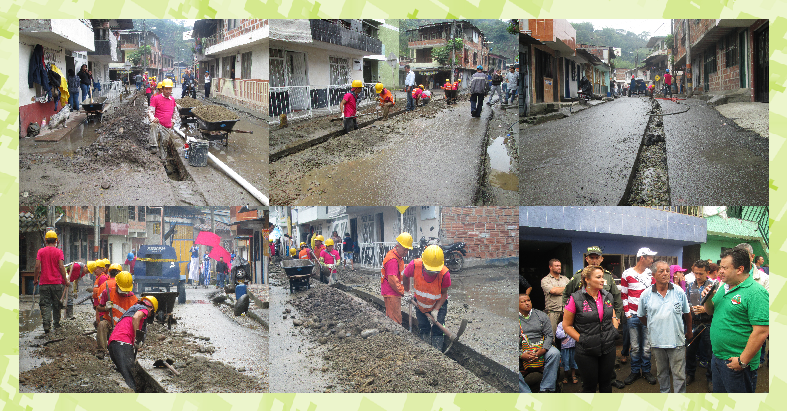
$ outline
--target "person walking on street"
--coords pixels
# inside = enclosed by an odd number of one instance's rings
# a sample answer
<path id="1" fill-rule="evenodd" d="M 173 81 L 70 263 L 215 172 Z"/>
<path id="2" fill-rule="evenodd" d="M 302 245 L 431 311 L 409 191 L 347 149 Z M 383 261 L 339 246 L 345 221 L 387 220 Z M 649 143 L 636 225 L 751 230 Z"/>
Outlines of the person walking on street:
<path id="1" fill-rule="evenodd" d="M 357 114 L 357 101 L 364 83 L 360 80 L 352 80 L 351 91 L 345 94 L 340 103 L 340 111 L 343 123 L 343 126 L 346 134 L 358 129 L 358 126 L 356 118 Z"/>
<path id="2" fill-rule="evenodd" d="M 39 293 L 39 305 L 42 316 L 42 324 L 45 334 L 49 333 L 53 323 L 55 329 L 61 328 L 61 308 L 65 290 L 69 288 L 71 284 L 68 279 L 64 264 L 64 258 L 63 251 L 58 248 L 58 237 L 55 231 L 50 230 L 45 233 L 45 247 L 38 250 L 34 272 L 34 287 L 38 285 Z"/>
<path id="3" fill-rule="evenodd" d="M 74 69 L 67 69 L 67 82 L 69 95 L 69 99 L 68 101 L 71 107 L 71 110 L 75 112 L 79 111 L 80 107 L 80 85 L 81 81 L 75 74 Z"/>
<path id="4" fill-rule="evenodd" d="M 705 288 L 703 295 L 713 293 L 712 297 L 706 300 L 704 307 L 706 313 L 712 316 L 710 336 L 713 354 L 711 367 L 714 393 L 755 393 L 761 348 L 769 333 L 769 292 L 750 276 L 751 263 L 748 251 L 738 248 L 725 250 L 721 255 L 720 271 L 723 283 L 713 292 L 711 284 Z"/>
<path id="5" fill-rule="evenodd" d="M 492 105 L 494 103 L 492 102 L 494 95 L 498 94 L 499 98 L 499 104 L 504 105 L 506 104 L 503 93 L 502 86 L 503 78 L 500 73 L 500 70 L 496 70 L 492 76 L 491 81 L 490 96 L 488 100 L 488 105 Z"/>
<path id="6" fill-rule="evenodd" d="M 88 71 L 87 64 L 82 64 L 80 71 L 76 74 L 79 78 L 80 82 L 80 86 L 82 93 L 81 101 L 85 101 L 89 97 L 91 96 L 90 90 L 91 82 L 91 77 Z"/>
<path id="7" fill-rule="evenodd" d="M 403 258 L 407 255 L 408 251 L 413 249 L 413 238 L 409 233 L 404 232 L 397 236 L 395 247 L 387 252 L 383 260 L 381 272 L 381 293 L 384 299 L 387 316 L 398 324 L 402 324 L 401 298 L 404 296 L 405 290 L 403 284 L 403 271 L 405 267 Z"/>
<path id="8" fill-rule="evenodd" d="M 205 98 L 208 99 L 209 97 L 210 90 L 211 84 L 211 78 L 208 70 L 206 70 L 205 73 L 204 80 Z"/>
<path id="9" fill-rule="evenodd" d="M 350 238 L 350 233 L 345 233 L 345 238 L 344 236 L 342 243 L 343 261 L 343 265 L 345 268 L 350 261 L 351 270 L 354 270 L 353 263 L 353 241 L 351 237 Z"/>
<path id="10" fill-rule="evenodd" d="M 143 76 L 139 73 L 135 75 L 134 80 L 135 78 L 135 82 L 136 90 L 138 91 L 142 89 Z"/>
<path id="11" fill-rule="evenodd" d="M 471 79 L 470 89 L 471 95 L 470 102 L 471 100 L 471 116 L 480 118 L 484 102 L 484 98 L 489 89 L 486 76 L 483 72 L 483 67 L 479 65 L 476 72 Z"/>
<path id="12" fill-rule="evenodd" d="M 414 101 L 412 96 L 412 92 L 415 85 L 415 74 L 410 69 L 410 65 L 405 65 L 406 78 L 405 79 L 405 91 L 407 98 L 406 111 L 410 111 L 414 110 Z"/>
<path id="13" fill-rule="evenodd" d="M 448 289 L 451 285 L 450 272 L 444 264 L 444 253 L 439 245 L 431 245 L 424 250 L 420 258 L 413 259 L 405 268 L 403 272 L 403 285 L 406 292 L 411 292 L 410 277 L 414 280 L 412 297 L 417 309 L 415 313 L 418 324 L 420 338 L 438 350 L 443 352 L 444 338 L 443 331 L 429 320 L 428 316 L 432 317 L 433 321 L 444 325 L 448 304 Z"/>
<path id="14" fill-rule="evenodd" d="M 613 304 L 613 296 L 604 289 L 604 272 L 601 266 L 587 266 L 582 273 L 582 282 L 583 288 L 572 293 L 565 308 L 562 326 L 566 334 L 576 341 L 576 349 L 575 358 L 582 381 L 582 393 L 594 393 L 598 390 L 602 393 L 612 393 L 612 381 L 611 377 L 614 373 L 616 353 L 615 341 L 620 319 L 616 316 Z"/>
<path id="15" fill-rule="evenodd" d="M 110 357 L 127 384 L 135 392 L 137 388 L 134 377 L 135 373 L 137 352 L 142 348 L 144 341 L 148 316 L 153 316 L 158 309 L 158 300 L 152 296 L 143 296 L 142 299 L 125 311 L 110 335 L 108 348 Z"/>
<path id="16" fill-rule="evenodd" d="M 695 380 L 695 375 L 698 363 L 697 356 L 705 365 L 708 392 L 712 392 L 712 371 L 709 365 L 711 360 L 712 352 L 710 341 L 710 328 L 713 316 L 708 315 L 700 304 L 702 293 L 706 287 L 715 283 L 708 278 L 709 274 L 709 261 L 699 260 L 693 264 L 691 269 L 694 275 L 694 281 L 687 284 L 686 295 L 690 305 L 693 325 L 693 335 L 686 351 L 686 386 L 691 385 Z"/>
<path id="17" fill-rule="evenodd" d="M 549 262 L 549 274 L 544 277 L 541 281 L 541 286 L 545 295 L 545 312 L 549 318 L 551 323 L 551 329 L 555 331 L 563 316 L 562 296 L 570 279 L 562 275 L 562 263 L 557 259 L 551 259 Z"/>
<path id="18" fill-rule="evenodd" d="M 216 265 L 217 279 L 217 288 L 224 288 L 227 276 L 229 272 L 227 264 L 222 256 L 219 261 Z"/>
<path id="19" fill-rule="evenodd" d="M 640 321 L 637 315 L 639 307 L 641 294 L 655 283 L 650 267 L 653 262 L 653 256 L 657 254 L 648 248 L 640 248 L 637 253 L 637 262 L 635 266 L 624 271 L 621 278 L 622 294 L 625 305 L 630 336 L 631 354 L 631 372 L 624 382 L 628 386 L 640 377 L 644 377 L 648 383 L 653 385 L 658 382 L 651 373 L 650 350 L 649 328 Z"/>
<path id="20" fill-rule="evenodd" d="M 641 294 L 638 312 L 639 321 L 650 331 L 649 335 L 652 358 L 657 369 L 658 378 L 661 393 L 670 393 L 672 388 L 671 381 L 673 380 L 673 393 L 686 393 L 686 377 L 685 372 L 686 364 L 685 341 L 693 338 L 690 308 L 684 291 L 670 281 L 670 265 L 664 261 L 658 261 L 653 265 L 655 284 Z"/>
<path id="21" fill-rule="evenodd" d="M 509 70 L 505 74 L 506 90 L 504 104 L 506 104 L 509 100 L 509 104 L 515 104 L 517 99 L 518 83 L 518 76 L 515 70 L 515 66 L 510 66 Z"/>
<path id="22" fill-rule="evenodd" d="M 178 117 L 178 106 L 172 94 L 173 82 L 169 79 L 165 79 L 162 83 L 162 94 L 156 96 L 152 98 L 148 112 L 148 116 L 151 123 L 151 130 L 149 136 L 149 150 L 153 153 L 159 152 L 160 157 L 162 160 L 166 159 L 166 146 L 173 133 L 173 127 L 175 122 Z"/>

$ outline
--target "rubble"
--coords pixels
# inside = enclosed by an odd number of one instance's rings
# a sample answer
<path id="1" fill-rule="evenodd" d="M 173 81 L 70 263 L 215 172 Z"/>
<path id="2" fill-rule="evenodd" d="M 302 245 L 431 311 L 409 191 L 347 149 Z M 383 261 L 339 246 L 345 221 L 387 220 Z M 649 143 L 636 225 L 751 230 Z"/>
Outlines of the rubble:
<path id="1" fill-rule="evenodd" d="M 197 117 L 207 122 L 216 122 L 234 120 L 240 119 L 239 118 L 238 114 L 223 107 L 218 105 L 205 105 L 193 108 L 192 113 Z"/>

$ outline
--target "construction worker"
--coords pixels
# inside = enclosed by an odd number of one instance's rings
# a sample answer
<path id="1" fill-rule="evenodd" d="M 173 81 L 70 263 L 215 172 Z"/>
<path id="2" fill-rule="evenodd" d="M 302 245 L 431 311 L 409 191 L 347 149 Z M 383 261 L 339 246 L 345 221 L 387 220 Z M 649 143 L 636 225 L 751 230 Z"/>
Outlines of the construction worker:
<path id="1" fill-rule="evenodd" d="M 314 245 L 313 249 L 315 257 L 315 258 L 319 258 L 321 253 L 325 248 L 324 241 L 324 237 L 321 235 L 317 235 L 314 239 Z"/>
<path id="2" fill-rule="evenodd" d="M 330 270 L 330 276 L 328 282 L 329 284 L 333 284 L 337 282 L 337 271 L 336 266 L 340 260 L 340 255 L 338 251 L 334 248 L 335 243 L 333 239 L 326 239 L 325 245 L 325 249 L 320 252 L 319 259 L 322 265 L 328 267 Z"/>
<path id="3" fill-rule="evenodd" d="M 39 304 L 42 317 L 42 324 L 45 334 L 50 333 L 50 325 L 53 321 L 55 330 L 60 328 L 61 306 L 65 291 L 71 286 L 63 263 L 64 257 L 62 250 L 58 248 L 58 238 L 55 231 L 50 230 L 45 233 L 45 242 L 46 246 L 38 250 L 36 260 L 34 275 L 34 284 L 39 286 L 40 299 Z"/>
<path id="4" fill-rule="evenodd" d="M 144 342 L 146 327 L 146 320 L 149 316 L 153 316 L 158 309 L 158 300 L 152 296 L 143 296 L 141 300 L 126 310 L 116 324 L 109 338 L 108 348 L 110 357 L 127 384 L 131 389 L 136 391 L 136 386 L 133 371 L 136 361 L 136 354 Z"/>
<path id="5" fill-rule="evenodd" d="M 92 299 L 94 311 L 98 306 L 98 302 L 100 287 L 106 282 L 109 277 L 105 264 L 105 260 L 108 264 L 109 260 L 107 259 L 96 260 L 96 265 L 94 271 L 95 278 L 92 294 Z M 98 322 L 100 319 L 99 313 L 96 311 L 96 320 L 93 325 L 98 328 Z"/>
<path id="6" fill-rule="evenodd" d="M 166 149 L 167 140 L 172 134 L 173 126 L 178 116 L 178 106 L 172 94 L 173 82 L 169 79 L 165 79 L 162 83 L 162 94 L 152 97 L 148 111 L 148 116 L 151 123 L 149 138 L 149 149 L 153 155 L 158 151 L 161 159 L 166 159 Z"/>
<path id="7" fill-rule="evenodd" d="M 120 271 L 114 278 L 104 283 L 105 287 L 100 295 L 97 311 L 101 313 L 102 318 L 99 322 L 97 333 L 97 345 L 98 347 L 96 355 L 99 359 L 103 359 L 107 349 L 108 340 L 114 326 L 120 319 L 124 312 L 137 302 L 137 299 L 133 292 L 133 277 L 128 271 Z"/>
<path id="8" fill-rule="evenodd" d="M 450 79 L 446 79 L 446 83 L 442 86 L 441 87 L 445 92 L 445 98 L 447 105 L 451 104 L 452 98 L 452 87 L 453 85 L 451 81 L 450 83 Z"/>
<path id="9" fill-rule="evenodd" d="M 298 257 L 300 259 L 310 259 L 310 255 L 311 251 L 308 246 L 305 242 L 301 242 L 300 247 L 300 249 Z"/>
<path id="10" fill-rule="evenodd" d="M 404 267 L 404 262 L 403 258 L 407 255 L 408 251 L 413 249 L 413 237 L 408 233 L 403 231 L 396 239 L 397 243 L 394 248 L 387 252 L 383 260 L 381 275 L 381 293 L 384 299 L 387 316 L 398 324 L 402 324 L 401 298 L 404 296 L 404 288 L 402 282 L 402 275 Z"/>
<path id="11" fill-rule="evenodd" d="M 412 98 L 414 99 L 414 103 L 415 107 L 419 107 L 420 100 L 424 89 L 424 86 L 420 84 L 412 91 Z"/>
<path id="12" fill-rule="evenodd" d="M 394 98 L 391 92 L 385 88 L 384 88 L 382 83 L 377 83 L 375 86 L 375 91 L 379 96 L 379 104 L 381 108 L 383 116 L 383 120 L 387 120 L 390 109 L 395 106 Z"/>
<path id="13" fill-rule="evenodd" d="M 295 258 L 297 257 L 298 253 L 297 249 L 293 247 L 291 247 L 289 251 L 290 253 L 290 257 Z"/>
<path id="14" fill-rule="evenodd" d="M 363 82 L 360 80 L 353 80 L 351 86 L 351 92 L 345 94 L 340 104 L 340 111 L 342 116 L 344 129 L 346 133 L 358 129 L 356 118 L 357 114 L 357 100 L 363 86 Z"/>
<path id="15" fill-rule="evenodd" d="M 162 94 L 162 82 L 158 82 L 157 85 L 156 92 L 155 90 L 154 96 Z"/>
<path id="16" fill-rule="evenodd" d="M 69 289 L 66 310 L 66 318 L 73 319 L 73 302 L 78 293 L 78 281 L 89 272 L 88 265 L 80 262 L 74 262 L 67 266 L 67 271 L 69 274 L 69 281 L 74 285 L 73 289 Z M 95 267 L 95 262 L 93 266 Z"/>
<path id="17" fill-rule="evenodd" d="M 448 297 L 447 291 L 451 283 L 449 270 L 444 264 L 444 253 L 439 245 L 431 245 L 424 250 L 421 258 L 416 258 L 406 266 L 403 272 L 404 289 L 410 292 L 410 277 L 414 277 L 414 285 L 413 298 L 419 310 L 415 311 L 419 329 L 420 338 L 440 351 L 443 351 L 444 337 L 443 333 L 439 327 L 435 326 L 428 320 L 428 316 L 432 317 L 434 321 L 443 324 L 446 318 Z"/>

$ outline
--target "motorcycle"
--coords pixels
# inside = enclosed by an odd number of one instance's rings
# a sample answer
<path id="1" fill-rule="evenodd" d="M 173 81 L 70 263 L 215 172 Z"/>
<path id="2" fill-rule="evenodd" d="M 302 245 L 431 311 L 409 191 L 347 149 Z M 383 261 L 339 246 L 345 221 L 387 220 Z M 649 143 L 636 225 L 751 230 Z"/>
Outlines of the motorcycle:
<path id="1" fill-rule="evenodd" d="M 187 81 L 182 84 L 182 95 L 181 97 L 183 98 L 188 95 L 189 95 L 194 99 L 196 99 L 196 80 L 192 79 Z"/>
<path id="2" fill-rule="evenodd" d="M 421 255 L 428 246 L 437 245 L 441 247 L 444 253 L 444 264 L 449 269 L 450 273 L 456 273 L 462 270 L 464 263 L 464 257 L 467 252 L 465 248 L 467 243 L 463 242 L 456 242 L 447 246 L 441 245 L 439 239 L 434 237 L 429 237 L 430 240 L 426 240 L 425 236 L 421 236 L 420 242 L 419 255 Z"/>
<path id="3" fill-rule="evenodd" d="M 579 82 L 578 86 L 579 86 L 578 96 L 579 100 L 583 102 L 584 104 L 593 98 L 592 84 L 588 80 L 584 75 Z"/>

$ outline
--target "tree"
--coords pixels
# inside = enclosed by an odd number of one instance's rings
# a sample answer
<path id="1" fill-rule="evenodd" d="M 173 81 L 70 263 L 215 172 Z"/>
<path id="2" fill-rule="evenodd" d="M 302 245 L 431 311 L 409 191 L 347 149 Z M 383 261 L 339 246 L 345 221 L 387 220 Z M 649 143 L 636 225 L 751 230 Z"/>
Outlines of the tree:
<path id="1" fill-rule="evenodd" d="M 140 66 L 142 62 L 143 57 L 150 56 L 151 51 L 151 47 L 148 45 L 144 45 L 130 52 L 127 56 L 134 66 Z"/>
<path id="2" fill-rule="evenodd" d="M 440 65 L 444 66 L 450 64 L 453 48 L 453 41 L 449 41 L 446 46 L 440 47 L 434 47 L 431 51 L 431 56 L 433 60 L 437 61 Z M 454 49 L 456 53 L 462 51 L 464 46 L 462 38 L 455 38 L 454 41 Z"/>

